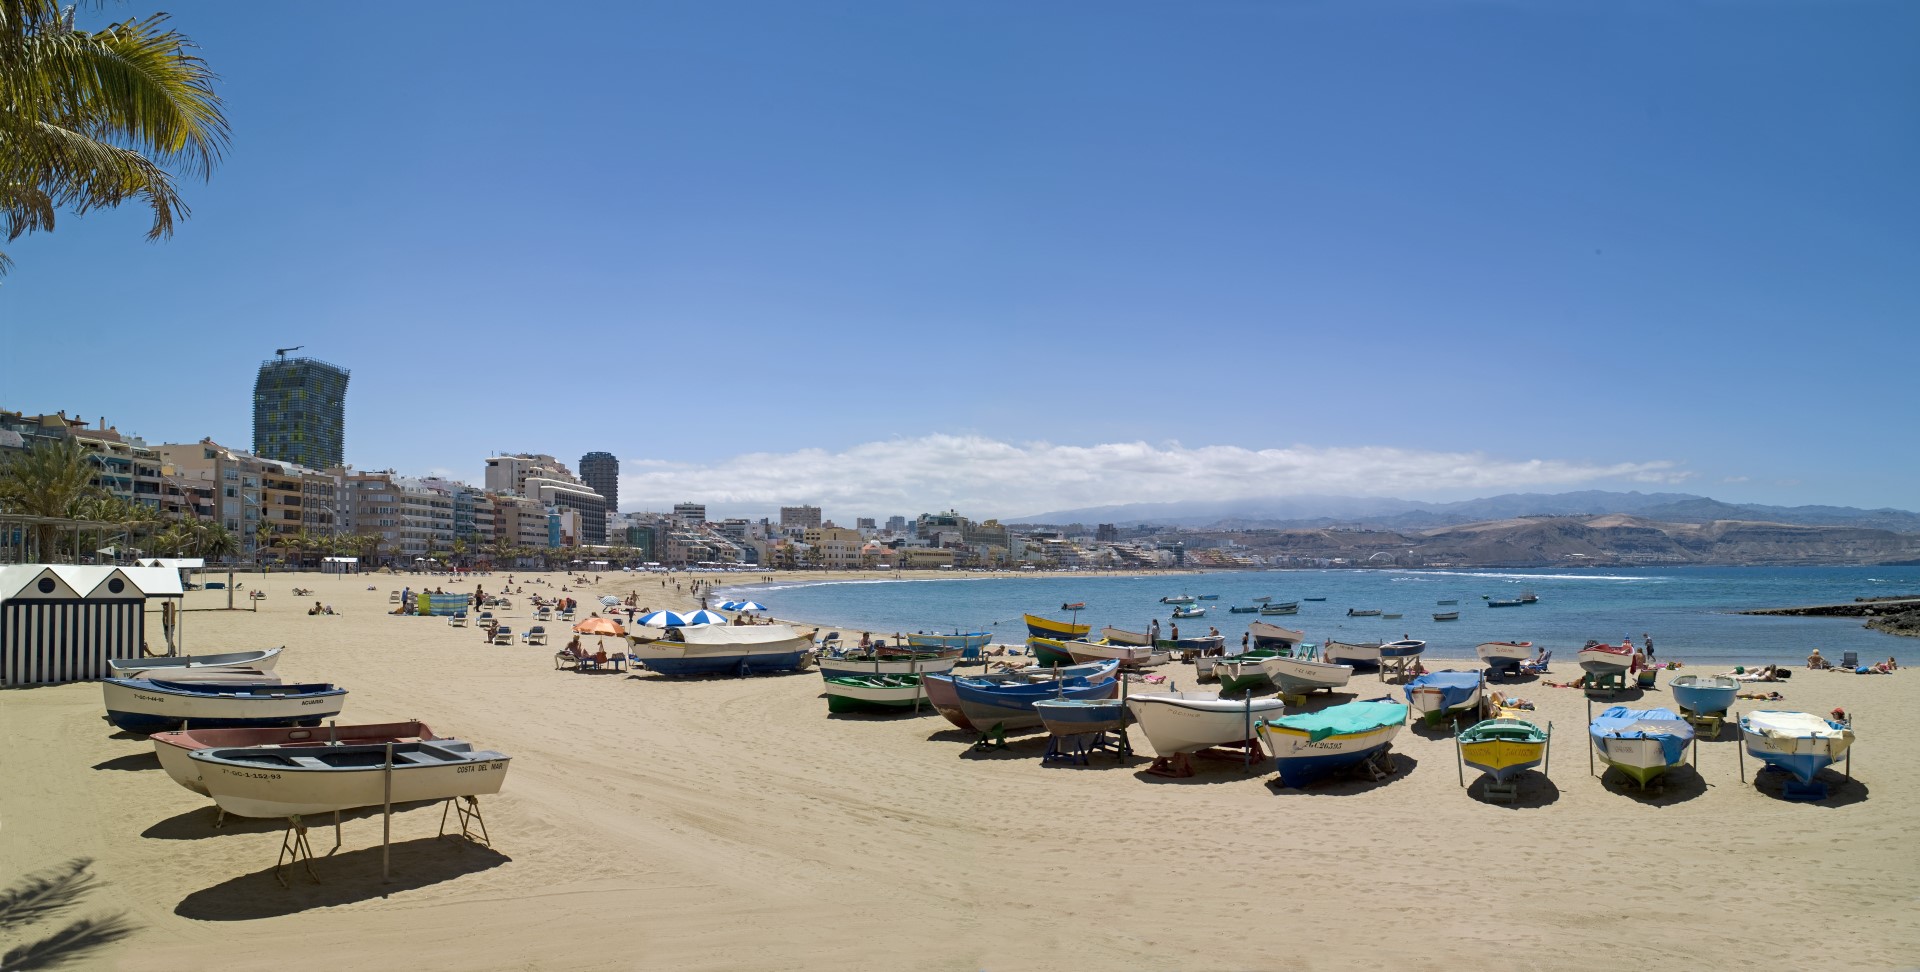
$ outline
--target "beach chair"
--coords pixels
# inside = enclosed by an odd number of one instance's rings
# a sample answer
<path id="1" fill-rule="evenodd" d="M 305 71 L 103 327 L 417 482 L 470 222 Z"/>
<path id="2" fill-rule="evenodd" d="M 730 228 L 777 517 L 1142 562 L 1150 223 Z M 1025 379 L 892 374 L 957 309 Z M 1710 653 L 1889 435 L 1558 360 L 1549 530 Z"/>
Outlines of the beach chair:
<path id="1" fill-rule="evenodd" d="M 552 612 L 551 608 L 543 606 L 536 611 L 534 616 L 536 620 L 543 621 L 552 621 Z"/>
<path id="2" fill-rule="evenodd" d="M 448 624 L 453 627 L 466 627 L 468 623 L 468 616 L 466 611 L 458 611 L 448 618 Z"/>
<path id="3" fill-rule="evenodd" d="M 510 646 L 514 644 L 514 636 L 510 627 L 505 625 L 501 625 L 495 630 L 492 643 L 496 645 Z"/>
<path id="4" fill-rule="evenodd" d="M 547 632 L 544 626 L 538 625 L 532 625 L 525 634 L 525 643 L 529 645 L 542 646 L 547 645 Z"/>
<path id="5" fill-rule="evenodd" d="M 400 591 L 390 591 L 389 599 L 389 603 L 396 604 L 400 603 L 401 599 Z"/>
<path id="6" fill-rule="evenodd" d="M 1548 667 L 1552 652 L 1550 648 L 1542 651 L 1538 658 L 1532 661 L 1524 663 L 1520 666 L 1520 672 L 1524 674 L 1544 674 L 1548 672 Z"/>
<path id="7" fill-rule="evenodd" d="M 837 630 L 829 633 L 819 642 L 819 650 L 824 651 L 835 650 L 840 647 L 840 634 Z"/>
<path id="8" fill-rule="evenodd" d="M 1851 671 L 1857 669 L 1860 665 L 1858 651 L 1843 651 L 1842 657 L 1838 667 Z"/>
<path id="9" fill-rule="evenodd" d="M 571 609 L 560 612 L 559 620 L 563 622 L 573 622 L 575 619 L 575 612 Z"/>
<path id="10" fill-rule="evenodd" d="M 494 614 L 490 611 L 483 611 L 478 615 L 477 622 L 482 625 L 495 620 Z"/>

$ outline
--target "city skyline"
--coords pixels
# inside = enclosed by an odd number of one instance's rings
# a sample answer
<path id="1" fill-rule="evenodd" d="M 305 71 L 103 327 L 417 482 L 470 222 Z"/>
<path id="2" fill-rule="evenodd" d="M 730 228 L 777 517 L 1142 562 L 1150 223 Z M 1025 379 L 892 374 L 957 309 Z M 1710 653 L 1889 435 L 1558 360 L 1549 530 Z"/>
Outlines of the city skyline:
<path id="1" fill-rule="evenodd" d="M 141 243 L 137 211 L 97 211 L 11 245 L 0 327 L 23 359 L 58 360 L 83 333 L 190 396 L 127 380 L 77 390 L 62 368 L 29 368 L 10 385 L 7 408 L 101 414 L 153 441 L 248 442 L 246 374 L 278 344 L 353 368 L 347 462 L 472 478 L 471 456 L 525 445 L 566 457 L 606 449 L 622 462 L 622 506 L 652 505 L 718 486 L 766 507 L 759 469 L 783 470 L 787 502 L 850 501 L 875 512 L 972 502 L 1005 515 L 1107 503 L 1230 499 L 1256 484 L 1278 493 L 1342 490 L 1439 500 L 1516 490 L 1673 488 L 1743 503 L 1905 505 L 1920 458 L 1858 445 L 1880 421 L 1908 410 L 1898 348 L 1920 310 L 1911 228 L 1920 224 L 1920 133 L 1904 122 L 1920 8 L 1886 4 L 1594 8 L 1466 3 L 1164 8 L 1119 4 L 1097 19 L 1013 5 L 868 11 L 853 24 L 769 3 L 732 10 L 617 7 L 584 39 L 570 25 L 400 8 L 376 35 L 309 8 L 185 3 L 169 8 L 219 74 L 234 126 L 233 151 L 208 183 L 183 187 L 195 213 L 164 246 Z M 624 406 L 581 411 L 534 387 L 665 384 L 696 368 L 742 393 L 707 397 L 693 426 L 638 425 Z M 503 103 L 465 99 L 453 50 L 527 49 L 530 81 Z M 426 406 L 423 377 L 484 420 L 439 420 Z M 376 158 L 311 133 L 353 129 L 388 147 Z M 321 85 L 320 50 L 365 68 Z M 430 30 L 447 41 L 424 51 L 400 39 Z M 245 340 L 181 341 L 213 327 Z M 291 56 L 264 38 L 308 39 Z M 949 473 L 977 461 L 992 481 Z M 415 104 L 449 106 L 423 122 Z"/>

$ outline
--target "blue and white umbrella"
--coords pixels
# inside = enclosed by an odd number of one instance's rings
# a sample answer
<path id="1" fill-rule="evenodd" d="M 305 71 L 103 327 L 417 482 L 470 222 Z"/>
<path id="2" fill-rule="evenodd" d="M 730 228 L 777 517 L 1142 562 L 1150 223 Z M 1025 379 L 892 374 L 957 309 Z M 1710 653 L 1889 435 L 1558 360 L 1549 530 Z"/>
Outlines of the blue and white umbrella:
<path id="1" fill-rule="evenodd" d="M 721 604 L 719 609 L 728 611 L 741 612 L 763 611 L 768 609 L 763 605 L 749 600 L 732 600 Z"/>
<path id="2" fill-rule="evenodd" d="M 703 609 L 686 616 L 683 626 L 725 625 L 730 622 L 726 617 L 717 613 Z"/>
<path id="3" fill-rule="evenodd" d="M 635 623 L 652 627 L 681 627 L 689 625 L 687 617 L 676 612 L 663 610 L 642 615 L 635 619 Z"/>

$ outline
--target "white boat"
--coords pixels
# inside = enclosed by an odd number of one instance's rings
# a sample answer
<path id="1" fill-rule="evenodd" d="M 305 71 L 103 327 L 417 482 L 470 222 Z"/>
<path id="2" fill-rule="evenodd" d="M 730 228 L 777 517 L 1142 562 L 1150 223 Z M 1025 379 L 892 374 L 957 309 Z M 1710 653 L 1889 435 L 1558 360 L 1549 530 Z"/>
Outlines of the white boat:
<path id="1" fill-rule="evenodd" d="M 1255 648 L 1289 648 L 1305 641 L 1305 631 L 1289 629 L 1263 621 L 1249 622 L 1248 629 Z"/>
<path id="2" fill-rule="evenodd" d="M 864 675 L 887 675 L 941 673 L 952 671 L 960 657 L 911 659 L 905 658 L 871 658 L 861 656 L 840 658 L 822 657 L 816 661 L 824 679 Z"/>
<path id="3" fill-rule="evenodd" d="M 1146 646 L 1151 646 L 1151 639 L 1147 633 L 1133 632 L 1110 626 L 1102 628 L 1102 637 L 1109 643 L 1125 645 Z"/>
<path id="4" fill-rule="evenodd" d="M 1210 693 L 1175 692 L 1131 695 L 1126 704 L 1157 755 L 1166 756 L 1193 752 L 1213 746 L 1253 739 L 1255 724 L 1264 719 L 1278 717 L 1284 710 L 1283 700 L 1273 698 L 1222 699 Z"/>
<path id="5" fill-rule="evenodd" d="M 1175 596 L 1163 596 L 1160 600 L 1162 604 L 1179 605 L 1192 604 L 1196 602 L 1196 598 L 1191 595 L 1177 595 Z"/>
<path id="6" fill-rule="evenodd" d="M 1431 725 L 1448 716 L 1477 710 L 1481 703 L 1483 687 L 1481 673 L 1449 670 L 1439 670 L 1420 675 L 1406 684 L 1404 691 L 1407 704 Z"/>
<path id="7" fill-rule="evenodd" d="M 1175 619 L 1186 619 L 1202 617 L 1206 614 L 1207 608 L 1199 606 L 1190 605 L 1177 608 L 1169 616 Z"/>
<path id="8" fill-rule="evenodd" d="M 410 742 L 437 738 L 426 725 L 416 720 L 407 722 L 306 728 L 199 729 L 155 733 L 151 738 L 160 764 L 173 780 L 189 790 L 205 795 L 209 792 L 200 777 L 201 767 L 190 759 L 191 752 L 215 748 L 246 748 L 270 746 L 309 748 L 338 744 L 376 744 Z"/>
<path id="9" fill-rule="evenodd" d="M 1599 675 L 1608 675 L 1626 672 L 1631 667 L 1634 653 L 1632 644 L 1613 645 L 1595 643 L 1588 645 L 1578 652 L 1576 659 L 1584 671 Z"/>
<path id="10" fill-rule="evenodd" d="M 1500 668 L 1516 666 L 1531 660 L 1534 654 L 1534 645 L 1530 642 L 1487 642 L 1476 646 L 1476 656 L 1489 667 Z"/>
<path id="11" fill-rule="evenodd" d="M 287 817 L 382 805 L 386 798 L 386 745 L 321 746 L 316 748 L 264 747 L 198 750 L 190 754 L 210 795 L 225 813 L 246 817 Z M 390 802 L 396 804 L 495 794 L 500 790 L 511 758 L 499 752 L 473 749 L 470 743 L 451 739 L 394 744 Z"/>
<path id="12" fill-rule="evenodd" d="M 340 714 L 347 691 L 327 683 L 274 685 L 176 682 L 157 680 L 107 678 L 102 681 L 104 702 L 109 720 L 121 729 L 141 735 L 187 727 L 222 728 L 289 726 L 315 726 Z"/>
<path id="13" fill-rule="evenodd" d="M 1061 643 L 1076 662 L 1095 662 L 1108 659 L 1118 660 L 1123 667 L 1133 668 L 1148 667 L 1168 663 L 1170 654 L 1147 646 L 1079 641 L 1070 641 Z"/>
<path id="14" fill-rule="evenodd" d="M 266 672 L 274 669 L 285 646 L 281 646 L 262 650 L 202 655 L 110 659 L 107 664 L 112 677 L 130 678 L 142 676 L 133 673 L 152 673 L 144 677 L 175 678 L 188 671 L 230 669 L 248 669 Z"/>
<path id="15" fill-rule="evenodd" d="M 1805 712 L 1759 710 L 1743 714 L 1739 719 L 1743 742 L 1748 753 L 1766 764 L 1789 772 L 1803 784 L 1812 784 L 1819 771 L 1844 757 L 1854 739 L 1854 732 L 1845 725 Z"/>
<path id="16" fill-rule="evenodd" d="M 1598 757 L 1608 765 L 1620 769 L 1643 787 L 1672 767 L 1680 765 L 1684 759 L 1687 747 L 1694 739 L 1694 729 L 1673 712 L 1663 708 L 1635 709 L 1615 705 L 1603 711 L 1591 721 L 1589 732 Z"/>
<path id="17" fill-rule="evenodd" d="M 279 674 L 252 669 L 200 668 L 172 670 L 164 672 L 134 672 L 122 677 L 131 679 L 160 680 L 181 683 L 211 683 L 281 685 L 284 680 Z"/>
<path id="18" fill-rule="evenodd" d="M 717 625 L 638 629 L 641 633 L 628 635 L 630 656 L 646 665 L 649 670 L 666 675 L 711 675 L 803 670 L 812 660 L 812 634 L 803 634 L 787 624 L 733 626 Z"/>
<path id="19" fill-rule="evenodd" d="M 1380 642 L 1362 643 L 1347 643 L 1328 638 L 1322 645 L 1321 655 L 1327 661 L 1339 664 L 1348 664 L 1357 667 L 1378 667 L 1380 663 L 1382 646 Z"/>
<path id="20" fill-rule="evenodd" d="M 1405 724 L 1408 707 L 1388 700 L 1350 702 L 1313 712 L 1275 718 L 1259 725 L 1259 738 L 1273 756 L 1282 785 L 1297 788 L 1366 761 L 1387 748 Z"/>
<path id="21" fill-rule="evenodd" d="M 1299 694 L 1321 689 L 1331 690 L 1347 684 L 1353 672 L 1353 666 L 1292 657 L 1276 656 L 1262 660 L 1260 664 L 1267 677 L 1285 694 Z"/>

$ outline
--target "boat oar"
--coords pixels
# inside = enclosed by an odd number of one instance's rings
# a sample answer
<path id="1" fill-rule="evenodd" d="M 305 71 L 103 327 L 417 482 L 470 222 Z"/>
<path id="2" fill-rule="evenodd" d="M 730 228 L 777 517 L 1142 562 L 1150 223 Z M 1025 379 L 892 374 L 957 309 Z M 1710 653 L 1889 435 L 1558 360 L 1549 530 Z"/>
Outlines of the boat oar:
<path id="1" fill-rule="evenodd" d="M 1550 776 L 1551 743 L 1551 739 L 1553 732 L 1553 725 L 1550 721 L 1547 729 L 1543 757 L 1543 776 Z"/>
<path id="2" fill-rule="evenodd" d="M 1457 722 L 1455 726 L 1454 739 L 1456 743 L 1456 766 L 1459 785 L 1464 788 L 1464 763 L 1463 746 L 1460 740 L 1460 733 Z"/>

